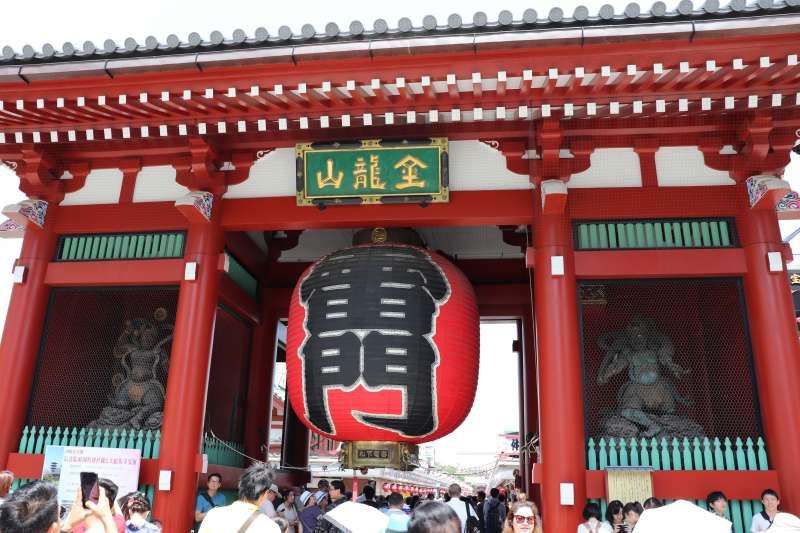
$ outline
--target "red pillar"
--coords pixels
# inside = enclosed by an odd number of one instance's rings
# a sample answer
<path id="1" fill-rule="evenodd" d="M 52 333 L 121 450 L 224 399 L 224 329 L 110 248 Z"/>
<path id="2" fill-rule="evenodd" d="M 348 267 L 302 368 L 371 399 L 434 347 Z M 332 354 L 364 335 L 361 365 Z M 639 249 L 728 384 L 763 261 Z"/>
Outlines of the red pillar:
<path id="1" fill-rule="evenodd" d="M 525 376 L 525 349 L 523 339 L 525 326 L 521 317 L 516 321 L 517 335 L 517 339 L 514 345 L 515 351 L 518 357 L 517 363 L 518 379 L 518 404 L 519 412 L 518 419 L 520 451 L 518 463 L 522 480 L 521 485 L 515 487 L 519 490 L 525 492 L 529 491 L 530 468 L 528 465 L 528 460 L 523 446 L 526 434 L 528 433 L 526 404 L 527 394 L 527 388 Z"/>
<path id="2" fill-rule="evenodd" d="M 248 456 L 267 460 L 267 452 L 262 452 L 262 445 L 268 446 L 270 433 L 270 423 L 272 404 L 273 376 L 275 360 L 275 342 L 277 323 L 277 318 L 274 313 L 269 290 L 261 290 L 261 321 L 254 331 L 250 365 L 247 403 L 245 419 L 245 449 Z"/>
<path id="3" fill-rule="evenodd" d="M 585 471 L 585 450 L 583 392 L 576 284 L 570 222 L 565 214 L 543 214 L 539 213 L 534 222 L 534 277 L 535 317 L 540 421 L 541 465 L 542 510 L 544 530 L 560 532 L 573 531 L 581 521 L 581 513 L 586 500 Z M 564 483 L 572 485 L 574 492 L 574 505 L 561 506 L 560 487 Z M 563 275 L 553 272 L 552 258 L 563 257 Z"/>
<path id="4" fill-rule="evenodd" d="M 777 471 L 779 480 L 782 509 L 795 513 L 800 512 L 800 445 L 796 432 L 800 424 L 800 349 L 790 289 L 785 270 L 770 272 L 767 252 L 781 252 L 783 247 L 774 210 L 754 210 L 744 206 L 737 220 L 737 227 L 746 256 L 747 268 L 744 283 L 750 330 L 762 417 L 770 466 Z"/>
<path id="5" fill-rule="evenodd" d="M 21 254 L 15 265 L 26 268 L 24 283 L 13 286 L 0 348 L 0 374 L 3 384 L 0 388 L 0 403 L 3 413 L 0 417 L 0 471 L 7 466 L 9 454 L 18 450 L 21 431 L 26 419 L 44 322 L 50 293 L 50 289 L 44 282 L 47 266 L 54 256 L 57 236 L 53 230 L 57 209 L 53 203 L 49 205 L 44 229 L 31 224 L 26 228 Z"/>
<path id="6" fill-rule="evenodd" d="M 215 208 L 214 217 L 210 223 L 191 224 L 189 228 L 185 261 L 197 263 L 196 280 L 181 282 L 167 386 L 158 470 L 172 472 L 171 490 L 156 492 L 154 516 L 163 522 L 165 531 L 184 532 L 191 528 L 198 481 L 198 459 L 202 436 L 211 353 L 217 304 L 220 273 L 218 265 L 223 246 L 223 235 L 218 224 L 219 214 Z"/>
<path id="7" fill-rule="evenodd" d="M 540 426 L 538 375 L 536 356 L 536 348 L 534 338 L 534 322 L 532 314 L 528 313 L 523 316 L 523 326 L 525 377 L 525 412 L 526 420 L 525 424 L 527 435 L 540 434 Z M 533 483 L 532 470 L 534 464 L 538 461 L 538 457 L 532 448 L 527 454 L 526 490 L 529 499 L 535 502 L 537 506 L 541 505 L 541 487 Z"/>

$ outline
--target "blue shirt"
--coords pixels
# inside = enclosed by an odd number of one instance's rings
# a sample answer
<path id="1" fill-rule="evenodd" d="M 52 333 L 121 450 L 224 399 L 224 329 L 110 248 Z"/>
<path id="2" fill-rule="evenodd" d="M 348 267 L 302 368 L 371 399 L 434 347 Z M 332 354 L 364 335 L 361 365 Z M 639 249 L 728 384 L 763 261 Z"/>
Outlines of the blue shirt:
<path id="1" fill-rule="evenodd" d="M 196 512 L 207 513 L 211 508 L 212 510 L 212 505 L 207 501 L 206 497 L 202 494 L 198 494 L 196 502 Z M 216 507 L 221 507 L 226 505 L 226 500 L 224 496 L 221 492 L 217 492 L 211 499 L 214 503 Z M 206 492 L 205 494 L 210 497 Z"/>

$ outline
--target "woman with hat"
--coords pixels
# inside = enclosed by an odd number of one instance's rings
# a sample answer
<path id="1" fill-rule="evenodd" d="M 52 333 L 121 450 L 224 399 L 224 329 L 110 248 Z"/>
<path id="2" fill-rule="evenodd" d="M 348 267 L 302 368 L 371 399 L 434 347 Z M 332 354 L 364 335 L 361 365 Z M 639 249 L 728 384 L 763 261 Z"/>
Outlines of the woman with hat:
<path id="1" fill-rule="evenodd" d="M 300 495 L 300 505 L 303 507 L 298 516 L 303 531 L 307 533 L 313 532 L 317 524 L 318 518 L 322 513 L 322 509 L 317 504 L 317 494 L 326 494 L 322 491 L 319 491 L 316 495 L 306 490 Z"/>

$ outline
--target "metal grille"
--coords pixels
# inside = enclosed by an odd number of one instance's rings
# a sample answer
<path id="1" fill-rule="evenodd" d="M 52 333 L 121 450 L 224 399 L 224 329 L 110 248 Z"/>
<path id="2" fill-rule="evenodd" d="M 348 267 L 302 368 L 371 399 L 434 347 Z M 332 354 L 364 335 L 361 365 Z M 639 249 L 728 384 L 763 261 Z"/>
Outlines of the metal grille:
<path id="1" fill-rule="evenodd" d="M 697 280 L 638 280 L 581 282 L 580 287 L 587 438 L 631 438 L 758 437 L 760 433 L 760 416 L 743 313 L 743 306 L 739 282 L 733 279 Z"/>
<path id="2" fill-rule="evenodd" d="M 251 327 L 227 308 L 220 306 L 217 310 L 206 406 L 206 431 L 213 431 L 216 436 L 227 441 L 242 442 L 248 386 Z"/>
<path id="3" fill-rule="evenodd" d="M 580 250 L 631 249 L 686 248 L 724 248 L 737 246 L 734 221 L 726 219 L 679 219 L 675 220 L 645 220 L 580 222 L 574 224 L 575 240 Z"/>
<path id="4" fill-rule="evenodd" d="M 36 380 L 31 397 L 28 424 L 37 426 L 84 427 L 103 427 L 159 429 L 160 421 L 178 292 L 177 288 L 59 288 L 52 291 L 39 358 Z"/>

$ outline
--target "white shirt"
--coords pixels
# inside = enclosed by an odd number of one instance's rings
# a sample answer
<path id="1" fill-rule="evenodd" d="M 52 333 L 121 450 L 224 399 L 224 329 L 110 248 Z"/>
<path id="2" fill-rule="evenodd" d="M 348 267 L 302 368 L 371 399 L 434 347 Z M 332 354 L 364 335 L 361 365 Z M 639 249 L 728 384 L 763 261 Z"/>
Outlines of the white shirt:
<path id="1" fill-rule="evenodd" d="M 588 522 L 585 522 L 579 525 L 577 529 L 577 533 L 613 533 L 613 529 L 609 523 L 604 521 L 605 522 L 598 522 L 595 529 L 591 529 L 588 524 Z"/>
<path id="2" fill-rule="evenodd" d="M 467 506 L 469 509 L 469 516 L 473 516 L 477 519 L 477 515 L 475 511 L 470 504 L 468 504 L 458 498 L 452 498 L 447 504 L 455 511 L 459 518 L 461 525 L 461 529 L 462 533 L 465 530 L 467 517 Z"/>
<path id="3" fill-rule="evenodd" d="M 753 516 L 752 523 L 750 531 L 754 533 L 766 531 L 770 528 L 771 524 L 769 521 L 764 519 L 760 512 Z"/>
<path id="4" fill-rule="evenodd" d="M 236 501 L 230 505 L 222 507 L 216 507 L 208 511 L 200 527 L 199 533 L 232 533 L 237 531 L 250 517 L 258 508 L 257 506 L 252 504 L 241 501 Z M 259 515 L 251 524 L 247 533 L 281 533 L 279 526 L 269 518 L 263 515 Z"/>
<path id="5" fill-rule="evenodd" d="M 272 502 L 268 498 L 263 501 L 260 507 L 261 511 L 269 517 L 269 518 L 273 518 L 277 516 L 277 513 L 274 506 Z"/>

